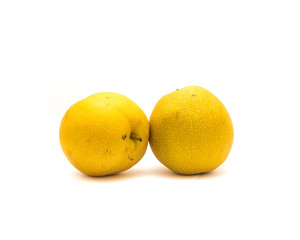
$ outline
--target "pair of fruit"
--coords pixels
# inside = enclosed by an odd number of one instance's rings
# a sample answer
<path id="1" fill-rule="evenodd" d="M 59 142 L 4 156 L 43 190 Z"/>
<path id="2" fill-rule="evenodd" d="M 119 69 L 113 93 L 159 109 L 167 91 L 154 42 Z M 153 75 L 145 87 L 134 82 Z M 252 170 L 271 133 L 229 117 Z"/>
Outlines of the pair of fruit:
<path id="1" fill-rule="evenodd" d="M 201 87 L 191 86 L 176 91 L 166 95 L 158 101 L 150 117 L 150 125 L 144 112 L 132 101 L 123 95 L 107 92 L 94 94 L 72 105 L 65 114 L 61 122 L 59 134 L 61 146 L 67 158 L 76 169 L 90 176 L 104 176 L 122 172 L 132 167 L 144 156 L 149 140 L 152 151 L 159 161 L 174 172 L 187 175 L 208 172 L 214 170 L 224 162 L 230 151 L 233 141 L 233 126 L 229 115 L 224 105 L 209 91 Z"/>

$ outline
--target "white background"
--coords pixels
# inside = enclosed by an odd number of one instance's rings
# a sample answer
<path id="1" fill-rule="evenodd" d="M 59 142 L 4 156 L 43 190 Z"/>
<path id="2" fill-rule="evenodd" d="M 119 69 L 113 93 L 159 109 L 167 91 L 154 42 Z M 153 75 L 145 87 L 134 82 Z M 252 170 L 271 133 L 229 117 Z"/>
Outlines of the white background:
<path id="1" fill-rule="evenodd" d="M 242 1 L 170 1 L 162 0 L 142 1 L 62 1 L 25 1 L 1 0 L 0 5 L 0 102 L 1 106 L 0 131 L 1 150 L 0 175 L 1 192 L 0 205 L 0 239 L 11 239 L 275 239 L 299 239 L 300 210 L 299 206 L 300 158 L 299 154 L 300 142 L 299 88 L 300 72 L 300 1 L 268 1 L 264 0 Z M 126 172 L 113 176 L 101 178 L 90 178 L 78 172 L 66 159 L 59 145 L 58 132 L 60 121 L 64 113 L 73 103 L 96 92 L 108 91 L 120 93 L 132 99 L 142 108 L 148 117 L 159 98 L 175 89 L 197 84 L 213 92 L 226 106 L 232 118 L 235 134 L 233 148 L 226 162 L 218 169 L 208 174 L 186 177 L 174 174 L 160 164 L 148 148 L 145 157 L 135 166 Z"/>

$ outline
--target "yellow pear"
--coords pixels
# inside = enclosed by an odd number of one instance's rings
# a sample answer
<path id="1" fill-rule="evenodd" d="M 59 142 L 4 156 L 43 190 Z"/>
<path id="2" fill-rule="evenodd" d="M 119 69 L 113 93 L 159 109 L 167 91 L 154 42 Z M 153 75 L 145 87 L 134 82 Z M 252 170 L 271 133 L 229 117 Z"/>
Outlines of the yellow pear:
<path id="1" fill-rule="evenodd" d="M 91 176 L 103 176 L 118 173 L 128 169 L 135 165 L 143 156 L 146 150 L 149 136 L 149 125 L 147 117 L 144 113 L 133 101 L 126 97 L 116 93 L 105 92 L 92 95 L 76 103 L 69 108 L 65 114 L 61 122 L 59 133 L 60 142 L 62 149 L 70 163 L 81 172 Z"/>
<path id="2" fill-rule="evenodd" d="M 207 90 L 201 87 L 195 86 L 190 86 L 173 92 L 162 97 L 155 106 L 150 118 L 150 145 L 154 154 L 160 162 L 170 169 L 177 173 L 186 175 L 202 173 L 212 171 L 221 165 L 226 159 L 229 154 L 233 141 L 233 127 L 231 119 L 225 107 L 220 100 Z"/>

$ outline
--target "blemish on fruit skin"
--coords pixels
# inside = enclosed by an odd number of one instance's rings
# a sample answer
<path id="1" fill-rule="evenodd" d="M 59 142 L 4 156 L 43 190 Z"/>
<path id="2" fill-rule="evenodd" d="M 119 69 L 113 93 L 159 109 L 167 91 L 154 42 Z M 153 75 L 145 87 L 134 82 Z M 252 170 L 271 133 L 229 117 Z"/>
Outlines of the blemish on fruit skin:
<path id="1" fill-rule="evenodd" d="M 122 138 L 124 141 L 126 139 L 127 135 L 123 135 Z"/>
<path id="2" fill-rule="evenodd" d="M 109 151 L 107 147 L 106 149 L 106 153 L 110 152 Z"/>
<path id="3" fill-rule="evenodd" d="M 111 97 L 106 96 L 105 98 L 107 99 L 111 99 Z"/>
<path id="4" fill-rule="evenodd" d="M 134 141 L 138 140 L 138 141 L 142 142 L 142 138 L 140 136 L 140 138 L 133 133 L 130 134 L 130 139 L 132 139 Z"/>
<path id="5" fill-rule="evenodd" d="M 67 155 L 70 157 L 72 157 L 72 152 L 70 151 L 68 151 Z"/>
<path id="6" fill-rule="evenodd" d="M 195 95 L 197 94 L 192 94 L 193 97 L 197 96 Z"/>
<path id="7" fill-rule="evenodd" d="M 133 160 L 135 160 L 133 158 L 129 157 L 128 151 L 128 147 L 126 147 L 124 151 L 124 153 L 128 153 L 127 154 L 128 159 Z"/>
<path id="8" fill-rule="evenodd" d="M 91 139 L 87 139 L 86 142 L 89 143 L 90 143 Z"/>

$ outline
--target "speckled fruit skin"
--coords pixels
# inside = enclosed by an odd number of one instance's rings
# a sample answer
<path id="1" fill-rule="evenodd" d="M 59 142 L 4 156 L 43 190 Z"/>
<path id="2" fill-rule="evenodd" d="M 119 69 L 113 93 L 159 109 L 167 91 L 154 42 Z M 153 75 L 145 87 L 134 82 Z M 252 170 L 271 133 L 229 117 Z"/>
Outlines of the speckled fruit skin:
<path id="1" fill-rule="evenodd" d="M 166 95 L 159 100 L 152 113 L 150 119 L 150 145 L 154 154 L 160 162 L 170 169 L 177 173 L 186 175 L 202 173 L 212 171 L 221 165 L 226 159 L 229 154 L 233 141 L 233 127 L 231 119 L 225 107 L 220 100 L 207 90 L 201 87 L 195 86 L 191 86 L 176 91 Z"/>
<path id="2" fill-rule="evenodd" d="M 62 119 L 59 131 L 59 138 L 62 149 L 70 163 L 81 172 L 91 176 L 103 176 L 118 173 L 128 169 L 135 165 L 144 155 L 147 147 L 149 135 L 149 125 L 147 117 L 144 113 L 135 103 L 125 96 L 115 93 L 104 92 L 92 95 L 76 103 L 69 108 Z"/>

